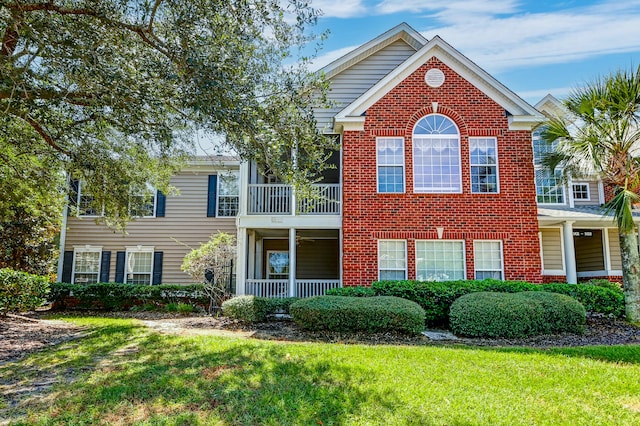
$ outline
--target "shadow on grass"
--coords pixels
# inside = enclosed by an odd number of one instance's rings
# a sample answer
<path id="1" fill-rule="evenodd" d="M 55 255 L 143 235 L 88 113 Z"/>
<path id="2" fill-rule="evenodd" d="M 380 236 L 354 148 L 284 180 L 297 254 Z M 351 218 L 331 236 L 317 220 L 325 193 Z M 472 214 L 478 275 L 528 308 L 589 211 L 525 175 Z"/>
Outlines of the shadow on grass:
<path id="1" fill-rule="evenodd" d="M 36 362 L 54 373 L 71 365 L 88 370 L 85 376 L 71 385 L 59 385 L 52 389 L 50 397 L 29 403 L 27 423 L 126 423 L 149 422 L 191 424 L 221 422 L 225 424 L 342 424 L 344 418 L 358 418 L 360 407 L 373 405 L 390 412 L 400 401 L 391 393 L 380 394 L 372 391 L 365 386 L 373 374 L 365 368 L 334 365 L 328 357 L 317 357 L 317 351 L 307 352 L 303 346 L 294 348 L 247 340 L 171 336 L 139 333 L 135 326 L 114 327 L 98 329 L 96 334 L 80 341 L 74 349 L 76 358 L 50 366 L 43 365 L 50 359 L 70 356 L 69 349 L 52 350 L 48 355 L 42 354 Z M 115 350 L 124 346 L 136 348 L 120 354 Z M 96 358 L 110 361 L 97 364 Z"/>
<path id="2" fill-rule="evenodd" d="M 614 346 L 595 346 L 573 347 L 566 347 L 546 348 L 542 349 L 518 347 L 508 348 L 491 348 L 487 347 L 481 348 L 467 348 L 472 349 L 492 350 L 500 352 L 530 354 L 559 355 L 563 356 L 584 358 L 613 363 L 619 363 L 640 364 L 640 345 L 616 345 Z"/>

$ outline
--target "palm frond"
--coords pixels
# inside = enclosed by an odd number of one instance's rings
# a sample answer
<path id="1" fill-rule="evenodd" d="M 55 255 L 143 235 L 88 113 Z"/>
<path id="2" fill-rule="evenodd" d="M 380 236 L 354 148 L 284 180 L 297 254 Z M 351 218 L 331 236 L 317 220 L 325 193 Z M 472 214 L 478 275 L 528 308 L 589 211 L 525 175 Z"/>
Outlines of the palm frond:
<path id="1" fill-rule="evenodd" d="M 614 217 L 617 223 L 618 229 L 624 232 L 631 232 L 636 228 L 633 220 L 633 215 L 632 208 L 634 204 L 640 201 L 640 196 L 629 189 L 622 188 L 618 188 L 613 198 L 603 206 L 605 214 L 613 214 Z"/>

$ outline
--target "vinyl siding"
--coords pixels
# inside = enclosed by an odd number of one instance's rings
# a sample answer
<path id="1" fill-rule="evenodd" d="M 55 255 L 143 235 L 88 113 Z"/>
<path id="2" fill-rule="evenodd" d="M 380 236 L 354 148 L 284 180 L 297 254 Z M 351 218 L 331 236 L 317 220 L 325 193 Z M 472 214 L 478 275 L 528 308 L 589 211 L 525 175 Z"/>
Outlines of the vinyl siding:
<path id="1" fill-rule="evenodd" d="M 364 93 L 399 65 L 417 51 L 402 40 L 399 40 L 334 76 L 330 81 L 330 91 L 328 95 L 329 100 L 334 103 L 331 108 L 314 110 L 315 115 L 320 129 L 331 128 L 332 118 L 340 111 Z"/>
<path id="2" fill-rule="evenodd" d="M 561 232 L 559 228 L 548 228 L 546 229 L 540 229 L 542 237 L 542 254 L 544 269 L 547 270 L 557 270 L 555 271 L 563 270 Z"/>
<path id="3" fill-rule="evenodd" d="M 112 251 L 110 270 L 111 281 L 115 279 L 116 251 L 126 251 L 126 246 L 153 246 L 156 252 L 164 252 L 163 259 L 162 283 L 192 283 L 191 278 L 179 269 L 184 257 L 191 249 L 209 240 L 210 235 L 219 231 L 236 234 L 235 218 L 207 218 L 207 195 L 208 175 L 216 172 L 182 172 L 171 178 L 171 184 L 179 190 L 179 195 L 166 197 L 166 217 L 136 219 L 128 225 L 126 235 L 112 230 L 104 226 L 96 224 L 94 218 L 69 218 L 67 224 L 67 233 L 65 250 L 73 250 L 75 246 L 102 246 L 102 251 Z"/>
<path id="4" fill-rule="evenodd" d="M 335 239 L 315 239 L 311 237 L 307 239 L 301 239 L 296 248 L 296 278 L 301 279 L 339 279 L 339 240 Z M 266 278 L 267 252 L 272 250 L 289 251 L 289 243 L 288 239 L 273 239 L 265 238 L 263 241 L 263 269 L 262 274 Z"/>
<path id="5" fill-rule="evenodd" d="M 592 232 L 594 236 L 588 237 L 574 237 L 574 243 L 576 255 L 576 266 L 577 272 L 597 271 L 601 271 L 605 270 L 602 236 L 602 230 L 585 230 Z M 576 228 L 576 232 L 581 231 Z"/>
<path id="6" fill-rule="evenodd" d="M 611 270 L 622 271 L 622 264 L 619 237 L 617 229 L 607 229 L 609 241 L 610 260 L 611 266 Z"/>

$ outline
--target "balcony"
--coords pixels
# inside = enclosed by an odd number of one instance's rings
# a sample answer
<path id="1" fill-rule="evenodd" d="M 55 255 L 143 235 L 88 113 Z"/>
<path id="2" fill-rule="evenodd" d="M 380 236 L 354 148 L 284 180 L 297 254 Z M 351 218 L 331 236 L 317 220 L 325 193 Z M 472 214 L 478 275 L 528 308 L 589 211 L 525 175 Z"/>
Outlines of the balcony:
<path id="1" fill-rule="evenodd" d="M 245 286 L 246 294 L 261 297 L 277 298 L 294 297 L 310 297 L 324 295 L 327 290 L 341 287 L 340 280 L 315 279 L 295 280 L 295 287 L 291 289 L 289 280 L 247 279 Z"/>
<path id="2" fill-rule="evenodd" d="M 254 215 L 340 215 L 341 206 L 341 184 L 315 184 L 311 186 L 310 195 L 303 197 L 297 197 L 291 186 L 282 184 L 248 184 L 247 214 Z M 292 206 L 295 206 L 295 211 L 292 211 Z"/>

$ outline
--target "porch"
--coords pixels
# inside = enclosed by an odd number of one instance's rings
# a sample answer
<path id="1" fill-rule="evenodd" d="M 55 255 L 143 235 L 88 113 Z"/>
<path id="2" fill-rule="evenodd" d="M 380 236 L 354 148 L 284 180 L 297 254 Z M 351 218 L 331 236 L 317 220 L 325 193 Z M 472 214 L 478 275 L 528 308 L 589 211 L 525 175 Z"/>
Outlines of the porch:
<path id="1" fill-rule="evenodd" d="M 340 287 L 340 233 L 338 229 L 240 229 L 238 237 L 239 245 L 239 252 L 237 276 L 237 294 L 253 295 L 263 297 L 308 297 L 325 294 L 328 289 Z"/>

